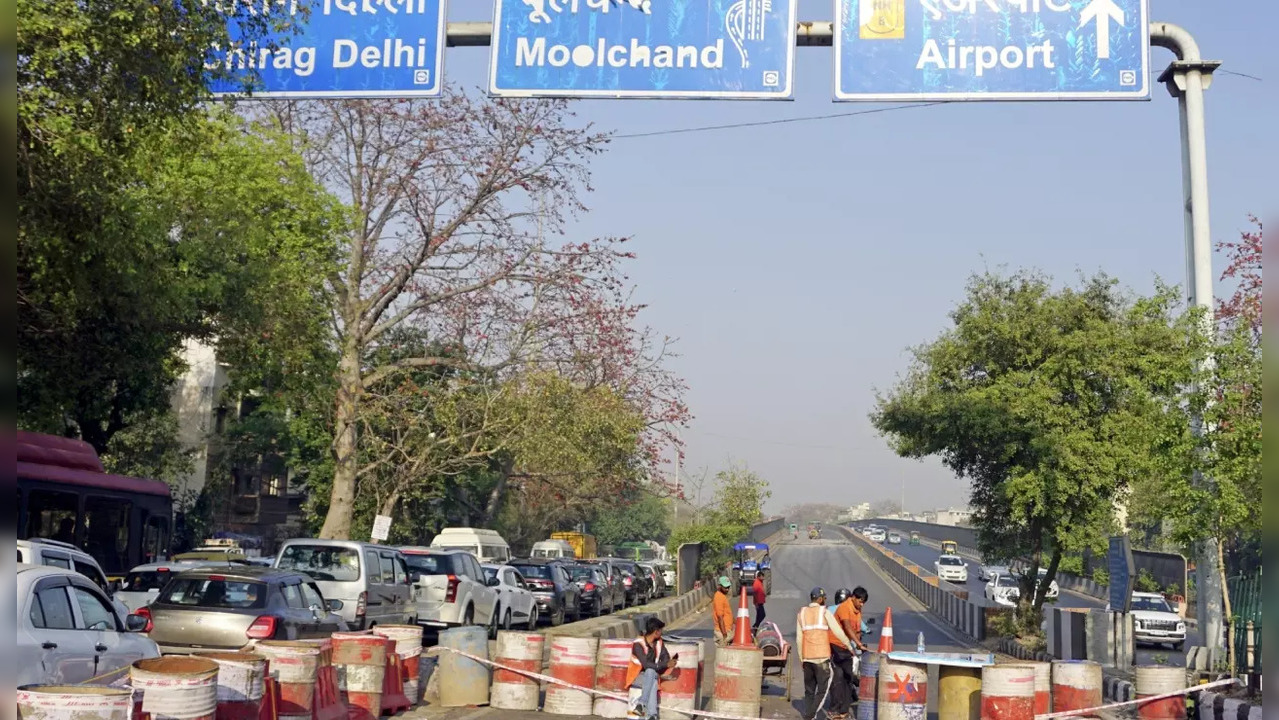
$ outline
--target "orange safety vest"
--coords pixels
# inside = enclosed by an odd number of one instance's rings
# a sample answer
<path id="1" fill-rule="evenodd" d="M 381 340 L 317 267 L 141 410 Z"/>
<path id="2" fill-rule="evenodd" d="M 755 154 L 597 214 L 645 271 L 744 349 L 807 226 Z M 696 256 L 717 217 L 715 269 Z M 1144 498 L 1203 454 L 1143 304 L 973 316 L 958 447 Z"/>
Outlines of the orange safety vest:
<path id="1" fill-rule="evenodd" d="M 632 645 L 632 653 L 630 657 L 625 677 L 624 687 L 629 689 L 642 671 L 642 665 L 634 655 Z M 656 648 L 655 657 L 659 662 L 664 650 L 664 642 L 659 639 L 656 643 Z M 649 649 L 647 641 L 642 635 L 634 641 L 641 644 L 647 653 Z"/>
<path id="2" fill-rule="evenodd" d="M 830 642 L 828 636 L 830 631 L 827 616 L 827 609 L 823 606 L 806 606 L 799 611 L 798 622 L 799 634 L 802 651 L 802 659 L 807 660 L 818 660 L 829 659 L 831 655 Z"/>

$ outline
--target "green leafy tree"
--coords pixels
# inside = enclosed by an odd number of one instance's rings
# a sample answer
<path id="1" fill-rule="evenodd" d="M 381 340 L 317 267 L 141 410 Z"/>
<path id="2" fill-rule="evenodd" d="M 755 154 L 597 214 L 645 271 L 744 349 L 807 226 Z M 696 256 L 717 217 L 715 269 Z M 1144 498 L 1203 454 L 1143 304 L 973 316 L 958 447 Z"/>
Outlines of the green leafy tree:
<path id="1" fill-rule="evenodd" d="M 1264 470 L 1262 458 L 1263 380 L 1262 343 L 1262 281 L 1263 229 L 1260 220 L 1252 218 L 1256 229 L 1241 233 L 1240 240 L 1218 246 L 1229 258 L 1223 278 L 1237 281 L 1236 291 L 1218 307 L 1218 320 L 1211 361 L 1205 363 L 1185 402 L 1184 428 L 1197 421 L 1202 433 L 1183 432 L 1180 450 L 1162 475 L 1158 493 L 1165 516 L 1170 519 L 1175 539 L 1187 547 L 1211 538 L 1217 540 L 1218 562 L 1226 619 L 1233 615 L 1227 580 L 1231 566 L 1246 566 L 1245 555 L 1260 568 Z M 1233 641 L 1228 644 L 1228 663 L 1233 673 L 1236 661 Z"/>
<path id="2" fill-rule="evenodd" d="M 695 522 L 676 529 L 667 544 L 669 550 L 674 553 L 682 543 L 705 543 L 700 571 L 705 578 L 722 573 L 728 558 L 728 553 L 732 546 L 746 538 L 752 526 L 763 519 L 763 506 L 771 496 L 768 482 L 743 464 L 732 463 L 729 467 L 717 472 L 714 499 L 710 507 L 704 508 Z"/>
<path id="3" fill-rule="evenodd" d="M 625 541 L 650 540 L 664 544 L 670 535 L 671 500 L 657 496 L 644 487 L 633 485 L 624 490 L 619 496 L 596 510 L 592 518 L 587 523 L 588 529 L 601 545 L 617 545 Z"/>
<path id="4" fill-rule="evenodd" d="M 313 182 L 273 163 L 282 159 L 277 147 L 234 135 L 238 130 L 224 118 L 210 118 L 201 103 L 209 97 L 206 82 L 225 71 L 203 67 L 210 47 L 226 44 L 228 11 L 243 23 L 249 37 L 288 27 L 288 14 L 254 13 L 247 5 L 154 3 L 147 0 L 108 0 L 86 3 L 69 0 L 20 0 L 17 4 L 17 254 L 19 421 L 29 428 L 80 435 L 102 453 L 109 453 L 112 436 L 133 421 L 147 422 L 167 405 L 169 383 L 181 368 L 174 355 L 185 337 L 210 337 L 216 328 L 212 317 L 233 295 L 234 288 L 223 283 L 248 256 L 234 219 L 256 217 L 255 227 L 296 222 L 296 213 L 271 214 L 316 191 Z M 247 200 L 230 219 L 203 214 L 227 201 Z M 202 182 L 213 158 L 220 160 L 215 183 Z M 264 189 L 270 194 L 259 202 L 240 191 Z M 215 244 L 200 243 L 216 231 L 224 233 Z M 192 168 L 190 179 L 177 171 Z M 195 202 L 183 208 L 178 199 Z"/>
<path id="5" fill-rule="evenodd" d="M 1178 293 L 1162 286 L 1151 297 L 1129 297 L 1106 275 L 1082 279 L 1080 287 L 1055 289 L 1045 276 L 1024 272 L 1005 277 L 989 273 L 971 279 L 965 299 L 951 315 L 952 325 L 935 340 L 916 349 L 909 373 L 888 394 L 880 394 L 871 419 L 899 454 L 908 457 L 939 456 L 948 467 L 971 482 L 971 500 L 980 548 L 989 557 L 1029 559 L 1030 567 L 1023 580 L 1021 616 L 1027 632 L 1037 631 L 1043 599 L 1064 555 L 1089 547 L 1114 530 L 1114 505 L 1133 482 L 1157 472 L 1184 420 L 1175 408 L 1182 387 L 1190 380 L 1196 352 L 1191 336 L 1192 319 L 1177 316 Z M 1036 589 L 1037 569 L 1048 570 Z"/>

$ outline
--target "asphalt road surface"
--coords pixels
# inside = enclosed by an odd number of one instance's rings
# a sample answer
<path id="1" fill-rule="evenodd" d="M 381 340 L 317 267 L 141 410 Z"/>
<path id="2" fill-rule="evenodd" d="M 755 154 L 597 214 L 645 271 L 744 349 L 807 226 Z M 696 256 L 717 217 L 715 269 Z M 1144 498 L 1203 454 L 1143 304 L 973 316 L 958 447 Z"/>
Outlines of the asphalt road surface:
<path id="1" fill-rule="evenodd" d="M 904 533 L 902 544 L 885 546 L 918 564 L 927 574 L 932 575 L 935 561 L 940 553 L 938 549 L 924 545 L 909 546 L 908 534 Z M 1185 666 L 1185 653 L 1172 650 L 1169 646 L 1138 646 L 1136 652 L 1138 664 L 1164 663 L 1181 666 Z M 1104 609 L 1106 602 L 1092 597 L 1062 589 L 1054 604 L 1063 608 Z M 994 605 L 986 599 L 983 592 L 985 583 L 978 578 L 979 562 L 969 558 L 969 581 L 961 587 L 969 591 L 969 600 L 982 605 Z M 1202 643 L 1197 629 L 1191 626 L 1187 633 L 1187 647 Z"/>

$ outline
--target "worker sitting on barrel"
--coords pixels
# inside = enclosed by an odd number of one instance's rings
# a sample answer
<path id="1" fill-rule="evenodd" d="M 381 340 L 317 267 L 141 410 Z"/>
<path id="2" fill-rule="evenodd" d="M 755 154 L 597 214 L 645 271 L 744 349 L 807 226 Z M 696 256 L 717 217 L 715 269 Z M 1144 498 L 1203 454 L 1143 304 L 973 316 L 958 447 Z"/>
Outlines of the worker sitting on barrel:
<path id="1" fill-rule="evenodd" d="M 637 702 L 629 708 L 627 717 L 634 720 L 653 720 L 658 717 L 659 701 L 658 691 L 659 681 L 675 663 L 678 659 L 678 654 L 672 656 L 667 652 L 662 639 L 663 622 L 655 616 L 650 616 L 645 620 L 644 633 L 634 641 L 625 679 L 625 687 L 630 688 L 637 687 L 641 689 L 641 694 Z"/>

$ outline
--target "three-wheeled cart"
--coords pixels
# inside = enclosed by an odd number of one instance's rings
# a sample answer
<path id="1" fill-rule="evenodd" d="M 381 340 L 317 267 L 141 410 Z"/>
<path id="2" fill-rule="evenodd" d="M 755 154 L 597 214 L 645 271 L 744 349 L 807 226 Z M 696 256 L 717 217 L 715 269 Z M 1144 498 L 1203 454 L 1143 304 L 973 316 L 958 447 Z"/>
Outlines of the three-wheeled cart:
<path id="1" fill-rule="evenodd" d="M 763 674 L 766 678 L 771 675 L 775 676 L 782 680 L 784 684 L 783 690 L 785 699 L 789 702 L 792 697 L 791 691 L 794 663 L 789 661 L 793 651 L 792 643 L 787 642 L 776 625 L 771 621 L 765 621 L 756 636 L 756 643 L 763 653 Z"/>

